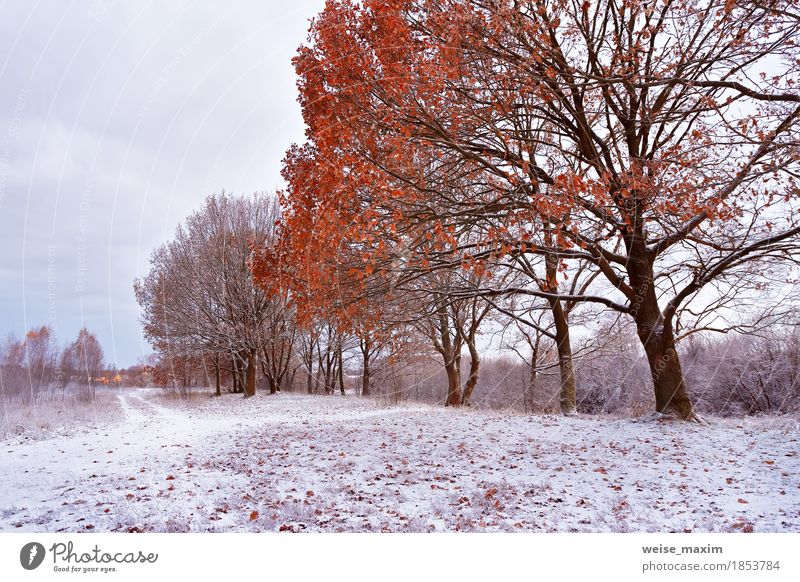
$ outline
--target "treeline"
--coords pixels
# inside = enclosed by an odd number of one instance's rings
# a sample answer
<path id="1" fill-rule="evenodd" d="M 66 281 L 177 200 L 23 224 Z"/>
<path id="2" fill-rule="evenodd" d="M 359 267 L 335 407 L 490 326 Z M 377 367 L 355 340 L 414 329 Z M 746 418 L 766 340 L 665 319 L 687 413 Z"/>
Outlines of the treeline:
<path id="1" fill-rule="evenodd" d="M 77 386 L 80 397 L 87 400 L 93 399 L 95 386 L 108 384 L 119 383 L 121 379 L 115 369 L 106 369 L 102 348 L 95 334 L 84 327 L 79 332 L 75 340 L 63 346 L 59 345 L 53 328 L 48 325 L 30 329 L 21 340 L 9 334 L 0 345 L 0 385 L 4 399 L 15 399 L 25 403 L 31 403 L 44 396 L 50 395 L 71 385 Z"/>
<path id="2" fill-rule="evenodd" d="M 628 1 L 504 3 L 462 0 L 389 3 L 327 2 L 294 60 L 307 141 L 290 147 L 282 166 L 287 189 L 274 198 L 211 197 L 153 257 L 151 274 L 135 285 L 147 334 L 158 351 L 173 358 L 201 357 L 214 363 L 215 376 L 231 373 L 237 389 L 253 395 L 260 371 L 273 391 L 304 381 L 306 391 L 343 391 L 348 354 L 360 355 L 361 393 L 373 394 L 379 361 L 414 375 L 433 354 L 441 371 L 441 399 L 448 406 L 469 406 L 475 399 L 485 359 L 499 350 L 519 355 L 528 365 L 529 404 L 534 408 L 538 386 L 557 379 L 558 409 L 567 416 L 583 408 L 614 409 L 613 401 L 634 403 L 643 388 L 656 414 L 697 422 L 706 397 L 750 400 L 743 410 L 783 409 L 781 394 L 795 391 L 793 330 L 797 325 L 800 231 L 798 67 L 800 25 L 790 0 L 769 3 Z M 743 338 L 714 344 L 696 350 L 715 333 Z M 621 338 L 634 344 L 608 351 Z"/>
<path id="3" fill-rule="evenodd" d="M 537 327 L 522 324 L 514 311 L 522 305 L 466 299 L 431 311 L 423 293 L 401 302 L 352 310 L 347 322 L 337 318 L 337 311 L 320 309 L 301 316 L 285 296 L 269 294 L 253 282 L 251 241 L 278 244 L 279 207 L 271 196 L 236 197 L 224 194 L 212 197 L 176 231 L 176 239 L 153 252 L 151 272 L 134 286 L 142 307 L 145 332 L 158 353 L 122 373 L 122 385 L 161 386 L 181 391 L 210 385 L 218 395 L 225 391 L 253 395 L 257 390 L 376 396 L 392 402 L 411 400 L 449 403 L 456 392 L 459 403 L 539 413 L 564 412 L 563 363 L 547 305 L 529 306 L 528 317 Z M 727 415 L 796 411 L 800 402 L 800 334 L 774 317 L 768 338 L 761 325 L 740 323 L 737 331 L 721 338 L 699 333 L 686 335 L 679 344 L 690 392 L 700 412 Z M 574 408 L 581 413 L 643 414 L 654 406 L 648 362 L 632 325 L 594 311 L 570 307 L 573 324 L 594 328 L 576 341 L 571 363 L 574 385 Z"/>

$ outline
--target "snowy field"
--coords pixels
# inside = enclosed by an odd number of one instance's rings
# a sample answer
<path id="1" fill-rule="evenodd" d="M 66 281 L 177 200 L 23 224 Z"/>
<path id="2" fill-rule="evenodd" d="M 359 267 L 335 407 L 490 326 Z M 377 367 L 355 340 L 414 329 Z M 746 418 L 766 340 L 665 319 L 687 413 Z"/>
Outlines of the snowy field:
<path id="1" fill-rule="evenodd" d="M 116 406 L 91 421 L 80 421 L 41 433 L 6 434 L 0 441 L 0 531 L 78 532 L 83 531 L 157 532 L 210 531 L 603 531 L 800 531 L 800 422 L 788 417 L 734 420 L 711 419 L 711 427 L 658 422 L 636 422 L 628 419 L 540 417 L 414 405 L 386 406 L 353 397 L 257 396 L 249 401 L 229 394 L 218 400 L 204 396 L 182 401 L 167 398 L 159 389 L 131 389 L 118 392 Z"/>

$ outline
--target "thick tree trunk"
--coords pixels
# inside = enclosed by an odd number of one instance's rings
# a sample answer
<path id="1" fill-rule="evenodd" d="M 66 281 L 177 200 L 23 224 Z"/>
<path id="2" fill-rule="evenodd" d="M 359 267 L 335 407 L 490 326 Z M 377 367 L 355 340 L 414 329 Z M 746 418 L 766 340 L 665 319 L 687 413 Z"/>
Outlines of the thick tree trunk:
<path id="1" fill-rule="evenodd" d="M 256 391 L 256 374 L 255 355 L 252 351 L 248 353 L 245 387 L 245 396 L 249 397 L 254 395 Z"/>
<path id="2" fill-rule="evenodd" d="M 371 381 L 371 372 L 369 359 L 367 356 L 364 361 L 362 372 L 362 396 L 370 396 L 371 394 L 370 379 Z"/>
<path id="3" fill-rule="evenodd" d="M 640 316 L 636 321 L 638 335 L 646 353 L 654 387 L 657 412 L 685 420 L 695 420 L 696 417 L 685 387 L 683 373 L 675 346 L 674 336 L 671 328 L 664 325 L 663 318 L 659 317 L 654 321 L 643 320 Z"/>
<path id="4" fill-rule="evenodd" d="M 631 314 L 637 326 L 637 333 L 647 356 L 654 387 L 657 412 L 685 420 L 699 420 L 694 412 L 685 387 L 683 374 L 675 345 L 674 335 L 671 321 L 666 321 L 658 303 L 653 274 L 653 262 L 643 241 L 643 235 L 639 234 L 627 243 L 631 259 L 627 266 L 632 288 L 636 291 L 631 310 Z"/>
<path id="5" fill-rule="evenodd" d="M 460 370 L 457 364 L 451 361 L 445 366 L 448 382 L 448 391 L 445 406 L 459 406 L 461 403 L 461 383 Z"/>
<path id="6" fill-rule="evenodd" d="M 474 340 L 474 339 L 467 342 L 470 355 L 470 366 L 469 375 L 463 391 L 461 403 L 464 406 L 471 406 L 471 397 L 478 380 L 479 375 L 480 359 Z"/>

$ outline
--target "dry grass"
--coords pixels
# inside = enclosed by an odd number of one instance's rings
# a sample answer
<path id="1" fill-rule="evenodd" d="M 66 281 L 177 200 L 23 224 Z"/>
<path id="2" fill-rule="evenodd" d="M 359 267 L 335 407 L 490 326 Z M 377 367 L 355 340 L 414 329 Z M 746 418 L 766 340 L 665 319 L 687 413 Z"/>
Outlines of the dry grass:
<path id="1" fill-rule="evenodd" d="M 92 395 L 76 387 L 71 386 L 64 389 L 59 389 L 40 393 L 33 402 L 26 403 L 16 399 L 0 397 L 0 438 L 7 438 L 13 435 L 23 435 L 34 438 L 44 438 L 61 428 L 74 425 L 92 426 L 104 423 L 122 421 L 124 417 L 114 388 L 97 388 Z"/>

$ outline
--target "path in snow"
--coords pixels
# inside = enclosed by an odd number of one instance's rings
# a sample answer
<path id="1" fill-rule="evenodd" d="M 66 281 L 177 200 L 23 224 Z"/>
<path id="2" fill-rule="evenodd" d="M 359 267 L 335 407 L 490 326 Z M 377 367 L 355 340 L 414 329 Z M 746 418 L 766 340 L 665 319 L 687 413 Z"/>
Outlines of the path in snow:
<path id="1" fill-rule="evenodd" d="M 800 531 L 800 461 L 797 419 L 717 420 L 711 427 L 589 418 L 536 417 L 422 406 L 385 407 L 359 398 L 258 395 L 250 400 L 230 396 L 179 401 L 164 400 L 159 389 L 122 390 L 117 396 L 126 421 L 95 427 L 73 427 L 70 433 L 34 442 L 17 436 L 0 442 L 0 531 L 457 531 Z"/>

